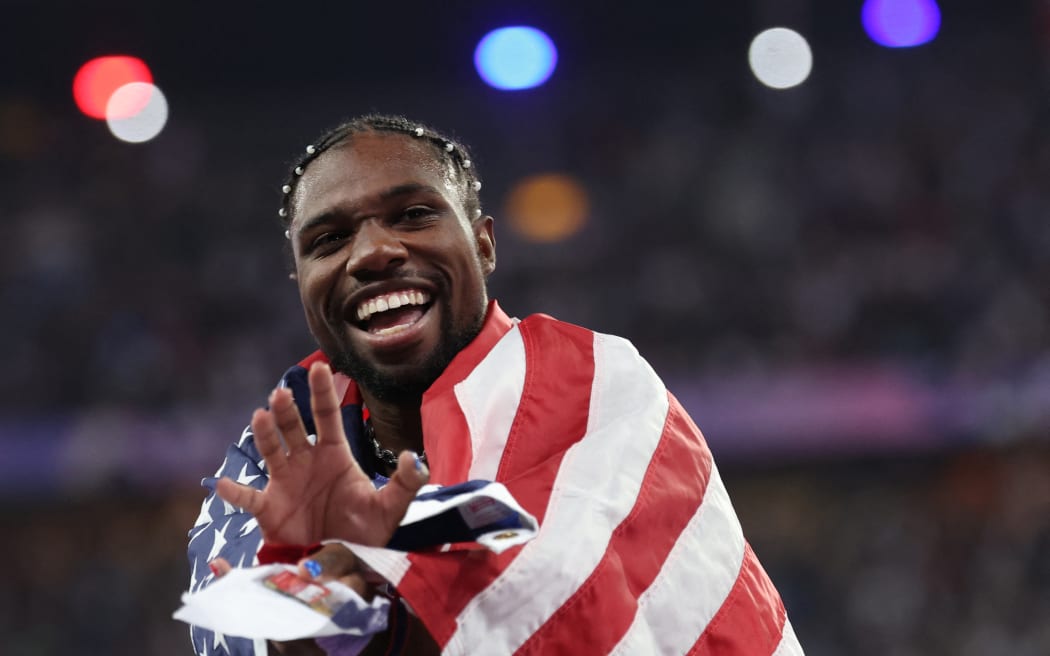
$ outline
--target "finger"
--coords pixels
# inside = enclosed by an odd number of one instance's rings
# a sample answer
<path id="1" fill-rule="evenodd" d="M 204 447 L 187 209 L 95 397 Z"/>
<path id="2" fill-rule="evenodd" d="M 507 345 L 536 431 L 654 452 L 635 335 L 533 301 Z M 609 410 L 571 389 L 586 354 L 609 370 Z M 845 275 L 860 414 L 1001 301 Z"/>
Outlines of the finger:
<path id="1" fill-rule="evenodd" d="M 273 413 L 267 410 L 258 409 L 252 414 L 251 425 L 255 443 L 266 464 L 269 473 L 274 474 L 286 465 L 286 457 L 274 418 Z"/>
<path id="2" fill-rule="evenodd" d="M 317 431 L 318 444 L 346 442 L 340 407 L 340 401 L 335 390 L 333 375 L 329 366 L 325 363 L 317 362 L 312 365 L 308 375 L 311 392 L 311 406 Z"/>
<path id="3" fill-rule="evenodd" d="M 219 497 L 225 501 L 244 510 L 253 515 L 258 515 L 262 508 L 262 492 L 251 487 L 237 483 L 229 478 L 223 477 L 217 481 L 215 490 Z"/>
<path id="4" fill-rule="evenodd" d="M 375 594 L 375 586 L 371 584 L 360 574 L 352 574 L 343 577 L 339 577 L 338 581 L 351 588 L 360 596 L 367 601 L 371 601 Z"/>
<path id="5" fill-rule="evenodd" d="M 397 468 L 387 485 L 377 491 L 380 503 L 387 515 L 399 522 L 406 512 L 409 505 L 420 489 L 429 479 L 429 470 L 416 454 L 410 451 L 402 451 L 399 456 Z"/>
<path id="6" fill-rule="evenodd" d="M 217 557 L 209 562 L 209 567 L 216 578 L 220 578 L 228 573 L 232 570 L 232 567 L 226 559 L 221 557 Z"/>
<path id="7" fill-rule="evenodd" d="M 310 448 L 306 430 L 291 392 L 286 388 L 279 388 L 274 390 L 270 397 L 270 409 L 280 433 L 284 440 L 289 454 Z"/>
<path id="8" fill-rule="evenodd" d="M 299 563 L 299 576 L 306 578 L 320 581 L 337 580 L 351 588 L 364 599 L 371 600 L 375 593 L 375 584 L 369 581 L 362 564 L 351 551 L 341 544 L 333 543 L 321 547 L 321 549 Z M 369 568 L 368 573 L 375 575 Z"/>
<path id="9" fill-rule="evenodd" d="M 307 558 L 300 560 L 299 565 L 299 573 L 303 578 L 312 579 L 328 580 L 360 573 L 360 563 L 354 554 L 344 545 L 337 543 L 331 543 L 323 546 Z"/>

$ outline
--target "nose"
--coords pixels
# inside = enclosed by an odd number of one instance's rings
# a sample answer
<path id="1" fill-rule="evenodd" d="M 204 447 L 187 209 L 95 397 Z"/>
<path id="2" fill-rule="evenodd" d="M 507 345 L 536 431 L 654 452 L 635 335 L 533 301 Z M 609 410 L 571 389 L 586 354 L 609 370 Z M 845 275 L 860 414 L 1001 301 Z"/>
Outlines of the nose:
<path id="1" fill-rule="evenodd" d="M 367 279 L 403 265 L 409 256 L 407 250 L 395 231 L 376 219 L 367 219 L 360 224 L 355 235 L 350 256 L 346 263 L 347 273 L 355 277 Z"/>

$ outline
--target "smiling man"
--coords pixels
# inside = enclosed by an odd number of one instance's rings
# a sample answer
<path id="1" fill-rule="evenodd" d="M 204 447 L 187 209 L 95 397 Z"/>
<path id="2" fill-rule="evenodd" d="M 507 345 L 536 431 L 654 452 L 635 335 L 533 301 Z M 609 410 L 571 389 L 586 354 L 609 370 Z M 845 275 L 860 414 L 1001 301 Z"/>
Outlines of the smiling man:
<path id="1" fill-rule="evenodd" d="M 494 220 L 481 212 L 479 177 L 465 147 L 430 128 L 400 117 L 368 116 L 345 123 L 310 145 L 285 184 L 282 208 L 307 323 L 321 349 L 290 369 L 214 477 L 203 483 L 212 490 L 190 535 L 191 589 L 198 590 L 231 566 L 249 566 L 282 550 L 301 556 L 299 547 L 329 538 L 385 546 L 430 468 L 430 482 L 449 487 L 475 479 L 500 481 L 541 524 L 536 539 L 498 554 L 458 547 L 402 553 L 370 565 L 398 596 L 392 607 L 408 616 L 366 645 L 324 645 L 338 653 L 557 654 L 801 654 L 782 603 L 743 536 L 702 434 L 629 342 L 540 315 L 514 320 L 488 299 L 485 279 L 495 268 Z M 331 545 L 310 560 L 309 574 L 347 575 L 362 592 L 375 592 L 349 550 Z M 267 644 L 192 629 L 197 653 L 266 654 Z M 284 653 L 323 653 L 313 643 L 273 646 Z"/>

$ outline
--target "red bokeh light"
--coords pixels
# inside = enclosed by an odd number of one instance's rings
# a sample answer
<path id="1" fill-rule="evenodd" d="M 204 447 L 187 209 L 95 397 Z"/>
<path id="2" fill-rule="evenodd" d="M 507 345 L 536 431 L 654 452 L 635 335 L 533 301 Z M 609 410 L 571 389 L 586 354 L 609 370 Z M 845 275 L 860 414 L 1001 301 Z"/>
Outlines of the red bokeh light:
<path id="1" fill-rule="evenodd" d="M 152 83 L 153 79 L 150 70 L 142 60 L 132 56 L 106 56 L 93 59 L 84 64 L 78 71 L 73 81 L 73 95 L 78 108 L 87 116 L 98 119 L 105 119 L 107 104 L 113 93 L 123 85 L 133 82 Z M 125 105 L 119 110 L 121 115 L 110 118 L 126 118 L 135 114 L 143 108 L 148 100 L 148 95 L 139 106 Z"/>

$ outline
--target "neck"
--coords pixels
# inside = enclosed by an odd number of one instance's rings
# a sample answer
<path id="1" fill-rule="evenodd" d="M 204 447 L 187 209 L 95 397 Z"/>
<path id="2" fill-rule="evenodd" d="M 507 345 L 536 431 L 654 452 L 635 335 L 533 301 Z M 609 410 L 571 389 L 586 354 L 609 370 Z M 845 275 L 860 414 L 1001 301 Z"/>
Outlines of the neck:
<path id="1" fill-rule="evenodd" d="M 368 408 L 375 436 L 380 445 L 396 454 L 407 449 L 419 454 L 423 454 L 423 435 L 420 406 L 421 399 L 404 403 L 393 403 L 377 399 L 368 390 L 361 388 L 363 400 Z"/>

